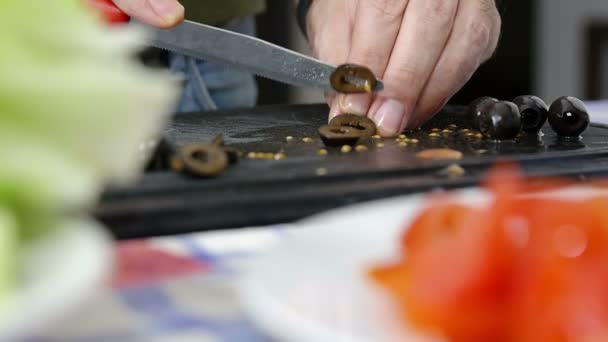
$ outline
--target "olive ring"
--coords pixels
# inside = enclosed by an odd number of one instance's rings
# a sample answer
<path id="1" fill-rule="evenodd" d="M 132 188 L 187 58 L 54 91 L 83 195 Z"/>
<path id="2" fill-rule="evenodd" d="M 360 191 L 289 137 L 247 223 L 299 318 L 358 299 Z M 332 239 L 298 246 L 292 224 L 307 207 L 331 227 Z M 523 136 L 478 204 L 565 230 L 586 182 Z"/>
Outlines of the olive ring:
<path id="1" fill-rule="evenodd" d="M 333 89 L 340 93 L 371 93 L 377 87 L 377 81 L 375 76 L 371 70 L 363 66 L 352 64 L 344 64 L 337 67 L 330 77 L 330 83 Z"/>
<path id="2" fill-rule="evenodd" d="M 352 145 L 356 144 L 359 139 L 365 137 L 370 137 L 376 134 L 376 126 L 374 122 L 367 117 L 350 114 L 344 114 L 337 116 L 330 121 L 329 125 L 321 126 L 319 129 L 319 133 L 322 140 L 326 146 L 331 146 Z"/>
<path id="3" fill-rule="evenodd" d="M 195 176 L 210 177 L 216 176 L 222 173 L 226 168 L 228 164 L 228 158 L 226 152 L 221 148 L 215 145 L 207 144 L 190 144 L 179 149 L 171 164 L 172 168 L 176 171 L 185 171 Z"/>
<path id="4" fill-rule="evenodd" d="M 376 134 L 376 124 L 370 119 L 366 117 L 352 114 L 343 114 L 335 117 L 330 121 L 329 125 L 335 127 L 340 127 L 344 126 L 352 128 L 354 132 L 358 133 L 359 137 L 371 137 Z"/>

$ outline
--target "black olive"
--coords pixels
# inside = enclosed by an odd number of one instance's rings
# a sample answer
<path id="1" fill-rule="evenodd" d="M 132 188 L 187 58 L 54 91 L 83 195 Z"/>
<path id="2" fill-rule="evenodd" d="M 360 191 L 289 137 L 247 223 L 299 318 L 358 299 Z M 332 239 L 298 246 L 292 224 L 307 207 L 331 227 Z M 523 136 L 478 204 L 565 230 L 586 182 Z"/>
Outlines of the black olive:
<path id="1" fill-rule="evenodd" d="M 527 133 L 538 133 L 541 129 L 547 120 L 548 114 L 548 107 L 544 101 L 538 97 L 530 95 L 524 95 L 516 98 L 512 101 L 518 106 L 521 116 L 522 130 Z"/>
<path id="2" fill-rule="evenodd" d="M 228 164 L 228 158 L 226 153 L 221 147 L 210 144 L 190 144 L 179 149 L 172 162 L 172 168 L 177 171 L 184 171 L 197 176 L 210 177 L 219 175 L 224 171 Z"/>
<path id="3" fill-rule="evenodd" d="M 576 98 L 567 96 L 563 96 L 553 102 L 549 109 L 549 122 L 553 130 L 560 136 L 577 137 L 585 131 L 589 125 L 590 121 L 588 111 L 584 103 L 580 100 Z"/>
<path id="4" fill-rule="evenodd" d="M 337 67 L 331 75 L 330 80 L 331 85 L 338 93 L 371 93 L 376 87 L 377 81 L 375 76 L 371 70 L 363 66 L 352 64 L 344 64 Z"/>
<path id="5" fill-rule="evenodd" d="M 474 129 L 479 130 L 478 121 L 479 116 L 481 115 L 485 108 L 489 106 L 498 102 L 498 100 L 494 98 L 490 97 L 482 97 L 477 99 L 470 103 L 467 113 L 467 119 L 470 124 Z"/>
<path id="6" fill-rule="evenodd" d="M 478 118 L 478 123 L 480 132 L 491 139 L 498 140 L 508 140 L 515 139 L 521 130 L 521 116 L 518 107 L 513 102 L 501 101 L 484 108 Z"/>
<path id="7" fill-rule="evenodd" d="M 358 133 L 359 137 L 371 137 L 376 134 L 376 124 L 370 119 L 366 117 L 352 114 L 343 114 L 335 117 L 329 122 L 329 126 L 338 127 L 342 127 L 344 126 L 352 128 L 354 133 Z"/>
<path id="8" fill-rule="evenodd" d="M 319 127 L 319 133 L 321 138 L 323 142 L 326 146 L 336 146 L 351 145 L 355 145 L 361 137 L 360 133 L 355 129 L 351 127 L 345 126 L 336 126 L 327 125 Z"/>

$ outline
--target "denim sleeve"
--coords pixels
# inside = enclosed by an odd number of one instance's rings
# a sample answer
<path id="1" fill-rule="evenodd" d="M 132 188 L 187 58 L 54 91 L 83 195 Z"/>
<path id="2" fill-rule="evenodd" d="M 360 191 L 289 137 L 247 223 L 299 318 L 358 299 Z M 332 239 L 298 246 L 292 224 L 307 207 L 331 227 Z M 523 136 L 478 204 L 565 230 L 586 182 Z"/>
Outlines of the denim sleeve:
<path id="1" fill-rule="evenodd" d="M 184 79 L 184 85 L 182 95 L 175 112 L 196 112 L 230 108 L 255 106 L 257 99 L 257 85 L 253 75 L 221 65 L 173 53 L 169 54 L 169 65 L 172 72 L 182 74 Z M 232 21 L 223 27 L 226 29 L 255 36 L 255 20 L 252 16 Z"/>

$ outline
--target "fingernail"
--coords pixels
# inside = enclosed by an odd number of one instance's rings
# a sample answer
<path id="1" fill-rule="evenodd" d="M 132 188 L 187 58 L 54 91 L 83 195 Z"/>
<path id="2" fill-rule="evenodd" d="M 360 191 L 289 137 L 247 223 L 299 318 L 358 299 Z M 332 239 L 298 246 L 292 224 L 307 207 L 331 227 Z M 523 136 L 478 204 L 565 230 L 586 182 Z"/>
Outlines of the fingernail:
<path id="1" fill-rule="evenodd" d="M 184 8 L 178 1 L 172 0 L 149 0 L 150 5 L 156 13 L 158 15 L 163 18 L 167 22 L 172 22 L 183 17 Z"/>
<path id="2" fill-rule="evenodd" d="M 405 114 L 405 107 L 401 102 L 393 99 L 386 99 L 378 109 L 373 118 L 382 136 L 394 136 L 400 133 L 401 128 L 404 123 L 407 124 L 407 121 L 404 120 Z"/>
<path id="3" fill-rule="evenodd" d="M 341 111 L 345 113 L 360 115 L 366 115 L 372 100 L 370 95 L 365 94 L 351 94 L 347 95 L 339 95 Z"/>
<path id="4" fill-rule="evenodd" d="M 334 99 L 331 104 L 330 109 L 328 121 L 331 121 L 333 118 L 341 113 L 339 107 L 339 105 L 337 99 Z"/>

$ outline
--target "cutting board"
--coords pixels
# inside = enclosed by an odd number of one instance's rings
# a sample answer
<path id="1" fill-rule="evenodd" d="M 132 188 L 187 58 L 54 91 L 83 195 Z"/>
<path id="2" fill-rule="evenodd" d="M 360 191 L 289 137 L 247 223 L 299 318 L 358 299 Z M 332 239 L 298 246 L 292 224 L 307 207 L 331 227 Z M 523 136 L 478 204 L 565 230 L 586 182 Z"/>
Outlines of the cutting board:
<path id="1" fill-rule="evenodd" d="M 544 128 L 542 137 L 522 137 L 517 142 L 498 143 L 466 136 L 465 107 L 448 106 L 421 129 L 407 134 L 407 147 L 392 139 L 365 139 L 360 142 L 366 150 L 342 153 L 339 148 L 328 148 L 328 155 L 319 155 L 319 149 L 324 147 L 318 136 L 317 128 L 326 123 L 328 108 L 324 105 L 283 105 L 201 113 L 178 113 L 164 135 L 166 145 L 174 148 L 196 142 L 209 142 L 218 134 L 222 134 L 227 144 L 244 152 L 244 158 L 216 178 L 197 178 L 165 170 L 151 170 L 132 188 L 108 189 L 95 213 L 119 239 L 290 222 L 306 216 L 353 203 L 441 188 L 463 187 L 477 184 L 497 160 L 517 161 L 529 176 L 562 175 L 581 179 L 608 174 L 608 127 L 593 124 L 579 140 L 565 140 L 556 136 L 548 126 Z M 457 161 L 431 161 L 418 159 L 415 154 L 423 149 L 446 147 L 464 152 L 464 159 Z M 247 159 L 248 152 L 284 153 L 287 158 L 280 160 Z M 445 170 L 454 162 L 465 171 L 463 175 L 452 177 Z M 313 142 L 305 142 L 303 138 L 311 138 Z"/>

